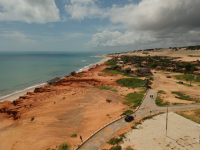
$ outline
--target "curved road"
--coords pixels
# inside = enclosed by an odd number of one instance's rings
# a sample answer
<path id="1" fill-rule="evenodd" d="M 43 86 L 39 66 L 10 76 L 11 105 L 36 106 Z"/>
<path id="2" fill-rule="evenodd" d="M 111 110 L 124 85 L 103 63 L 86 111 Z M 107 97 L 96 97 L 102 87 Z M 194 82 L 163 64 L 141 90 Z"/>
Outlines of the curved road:
<path id="1" fill-rule="evenodd" d="M 125 122 L 124 119 L 124 118 L 121 119 L 108 126 L 99 132 L 79 148 L 81 150 L 98 150 L 115 134 L 121 129 L 128 125 L 130 123 Z M 136 119 L 142 118 L 147 116 L 150 114 L 150 110 L 152 114 L 153 114 L 166 111 L 167 109 L 167 107 L 160 107 L 155 104 L 155 102 L 157 95 L 157 90 L 149 90 L 142 104 L 138 110 L 134 115 L 136 115 Z M 200 104 L 193 104 L 189 105 L 184 105 L 172 106 L 168 106 L 168 110 L 171 111 L 184 110 L 189 109 L 200 108 Z M 150 95 L 153 95 L 153 98 L 150 98 Z"/>

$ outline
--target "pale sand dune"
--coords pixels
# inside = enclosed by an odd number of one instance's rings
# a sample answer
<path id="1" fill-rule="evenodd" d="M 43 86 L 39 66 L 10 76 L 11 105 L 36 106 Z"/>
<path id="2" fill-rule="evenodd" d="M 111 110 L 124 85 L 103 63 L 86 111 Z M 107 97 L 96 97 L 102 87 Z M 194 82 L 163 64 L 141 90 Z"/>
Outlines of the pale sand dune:
<path id="1" fill-rule="evenodd" d="M 166 129 L 165 131 L 166 125 L 166 114 L 162 114 L 154 117 L 153 119 L 145 120 L 142 124 L 137 126 L 140 129 L 134 129 L 129 132 L 125 135 L 127 137 L 124 139 L 124 143 L 120 146 L 122 146 L 123 150 L 127 147 L 129 146 L 134 149 L 141 150 L 172 150 L 170 149 L 179 150 L 198 150 L 200 149 L 200 145 L 198 142 L 199 136 L 199 132 L 197 132 L 199 129 L 196 123 L 185 118 L 174 113 L 169 113 L 168 118 L 168 129 L 167 138 L 166 135 Z"/>

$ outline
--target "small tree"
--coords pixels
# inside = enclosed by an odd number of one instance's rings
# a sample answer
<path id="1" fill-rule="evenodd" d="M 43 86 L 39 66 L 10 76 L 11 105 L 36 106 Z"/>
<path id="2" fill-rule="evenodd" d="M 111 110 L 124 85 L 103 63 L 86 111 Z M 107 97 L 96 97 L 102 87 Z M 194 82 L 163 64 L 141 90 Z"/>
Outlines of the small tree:
<path id="1" fill-rule="evenodd" d="M 186 70 L 190 75 L 190 86 L 191 84 L 191 72 L 195 71 L 194 70 L 194 66 L 189 63 L 188 63 L 185 68 Z"/>
<path id="2" fill-rule="evenodd" d="M 148 86 L 150 82 L 150 81 L 147 77 L 145 80 L 145 86 L 148 87 Z"/>

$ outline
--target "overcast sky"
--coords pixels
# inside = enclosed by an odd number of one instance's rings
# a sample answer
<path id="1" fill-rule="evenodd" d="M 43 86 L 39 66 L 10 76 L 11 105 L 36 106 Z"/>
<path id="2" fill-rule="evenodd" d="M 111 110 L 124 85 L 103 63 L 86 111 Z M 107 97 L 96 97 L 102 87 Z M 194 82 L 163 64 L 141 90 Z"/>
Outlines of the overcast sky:
<path id="1" fill-rule="evenodd" d="M 132 51 L 138 49 L 155 48 L 179 46 L 194 45 L 200 45 L 200 0 L 0 0 L 0 51 L 102 51 L 109 52 Z"/>

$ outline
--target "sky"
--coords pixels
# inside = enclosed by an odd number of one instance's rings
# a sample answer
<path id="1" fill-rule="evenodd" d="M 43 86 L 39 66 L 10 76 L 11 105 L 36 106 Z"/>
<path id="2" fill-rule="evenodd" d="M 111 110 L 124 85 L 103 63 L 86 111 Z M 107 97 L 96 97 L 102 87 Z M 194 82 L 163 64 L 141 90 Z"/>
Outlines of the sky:
<path id="1" fill-rule="evenodd" d="M 179 46 L 200 45 L 200 0 L 0 0 L 0 51 L 86 51 L 100 51 L 109 53 L 129 51 L 152 48 L 163 48 Z"/>

